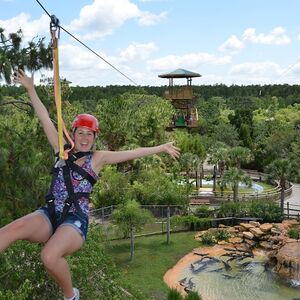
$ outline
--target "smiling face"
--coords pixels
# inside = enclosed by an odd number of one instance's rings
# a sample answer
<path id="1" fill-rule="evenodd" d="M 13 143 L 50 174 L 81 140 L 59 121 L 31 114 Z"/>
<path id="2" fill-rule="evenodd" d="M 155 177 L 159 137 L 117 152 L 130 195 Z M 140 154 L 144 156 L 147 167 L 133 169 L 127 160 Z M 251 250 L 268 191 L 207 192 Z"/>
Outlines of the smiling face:
<path id="1" fill-rule="evenodd" d="M 79 152 L 85 152 L 90 151 L 95 141 L 96 137 L 95 132 L 85 127 L 77 127 L 73 135 L 75 146 L 75 150 Z"/>

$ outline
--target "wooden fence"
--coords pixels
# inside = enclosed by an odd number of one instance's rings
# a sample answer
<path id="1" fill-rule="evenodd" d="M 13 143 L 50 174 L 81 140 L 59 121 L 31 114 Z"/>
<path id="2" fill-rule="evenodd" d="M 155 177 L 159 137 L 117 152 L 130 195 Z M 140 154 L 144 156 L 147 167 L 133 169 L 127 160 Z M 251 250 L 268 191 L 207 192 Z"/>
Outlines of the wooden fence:
<path id="1" fill-rule="evenodd" d="M 285 218 L 290 219 L 299 219 L 300 221 L 300 205 L 290 204 L 288 201 L 284 207 L 284 214 Z"/>

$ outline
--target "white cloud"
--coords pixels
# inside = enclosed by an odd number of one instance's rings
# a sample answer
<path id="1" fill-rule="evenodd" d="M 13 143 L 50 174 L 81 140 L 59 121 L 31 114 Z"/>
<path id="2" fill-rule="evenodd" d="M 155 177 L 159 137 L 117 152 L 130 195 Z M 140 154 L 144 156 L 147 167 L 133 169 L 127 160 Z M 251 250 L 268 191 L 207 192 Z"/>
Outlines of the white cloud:
<path id="1" fill-rule="evenodd" d="M 165 12 L 163 12 L 158 15 L 153 14 L 149 12 L 141 12 L 139 22 L 137 22 L 141 25 L 146 26 L 154 25 L 158 23 L 163 19 L 166 17 L 167 13 Z"/>
<path id="2" fill-rule="evenodd" d="M 249 63 L 251 62 L 236 65 L 232 67 L 229 73 L 231 75 L 246 77 L 254 79 L 254 83 L 255 82 L 260 79 L 258 78 L 264 78 L 277 77 L 281 74 L 283 70 L 282 69 L 277 63 L 269 61 L 264 61 L 266 62 L 261 62 Z"/>
<path id="3" fill-rule="evenodd" d="M 49 29 L 49 17 L 45 15 L 43 15 L 38 19 L 30 21 L 30 15 L 25 13 L 20 13 L 20 14 L 10 19 L 6 20 L 0 20 L 0 27 L 4 28 L 5 29 L 5 33 L 7 34 L 11 32 L 17 32 L 21 27 L 23 34 L 23 41 L 28 41 L 32 40 L 32 38 L 38 35 L 40 37 L 44 37 L 42 36 L 48 35 Z"/>
<path id="4" fill-rule="evenodd" d="M 218 49 L 220 51 L 225 51 L 236 52 L 242 49 L 244 46 L 243 42 L 238 39 L 235 35 L 233 35 L 225 41 Z"/>
<path id="5" fill-rule="evenodd" d="M 231 62 L 231 56 L 218 56 L 206 53 L 191 53 L 180 56 L 170 55 L 153 60 L 148 62 L 149 68 L 157 71 L 162 70 L 166 70 L 184 67 L 185 68 L 192 68 L 194 69 L 204 64 L 209 64 L 220 65 L 227 64 Z"/>
<path id="6" fill-rule="evenodd" d="M 139 25 L 152 25 L 158 22 L 165 17 L 165 13 L 163 13 L 156 15 L 146 11 L 141 11 L 136 4 L 133 3 L 129 0 L 96 0 L 90 5 L 86 5 L 81 9 L 79 18 L 72 21 L 67 27 L 71 30 L 80 32 L 82 38 L 87 39 L 91 39 L 100 38 L 113 33 L 118 28 L 124 24 L 128 20 L 134 18 L 139 19 Z M 90 33 L 85 33 L 86 30 Z"/>
<path id="7" fill-rule="evenodd" d="M 110 66 L 86 49 L 80 46 L 76 46 L 68 44 L 61 44 L 60 47 L 60 65 L 61 69 L 79 71 L 87 71 L 92 73 L 96 70 L 106 70 L 110 68 Z M 98 54 L 106 60 L 113 64 L 116 62 L 116 59 L 112 57 L 108 57 L 105 53 L 98 52 Z"/>
<path id="8" fill-rule="evenodd" d="M 134 43 L 130 44 L 126 49 L 120 52 L 120 56 L 122 61 L 125 62 L 136 60 L 144 60 L 148 58 L 157 48 L 155 44 L 152 42 L 151 42 L 144 44 Z"/>
<path id="9" fill-rule="evenodd" d="M 261 33 L 260 34 L 256 34 L 256 29 L 254 28 L 249 28 L 244 31 L 243 36 L 243 40 L 248 43 L 258 44 L 275 45 L 282 45 L 290 43 L 290 38 L 286 35 L 285 30 L 283 27 L 275 27 L 269 34 L 265 34 Z"/>

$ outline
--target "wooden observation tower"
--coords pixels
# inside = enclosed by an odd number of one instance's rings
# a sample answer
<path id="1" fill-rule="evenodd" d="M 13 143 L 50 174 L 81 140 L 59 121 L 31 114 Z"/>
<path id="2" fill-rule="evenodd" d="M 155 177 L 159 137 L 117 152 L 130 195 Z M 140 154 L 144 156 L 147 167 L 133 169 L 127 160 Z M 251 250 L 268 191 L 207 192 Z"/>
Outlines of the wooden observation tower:
<path id="1" fill-rule="evenodd" d="M 169 88 L 165 93 L 164 97 L 172 103 L 176 110 L 176 115 L 174 115 L 172 122 L 169 126 L 169 129 L 174 129 L 172 128 L 178 127 L 193 128 L 198 127 L 198 114 L 197 110 L 195 106 L 195 99 L 192 92 L 192 77 L 201 77 L 201 75 L 184 69 L 176 69 L 175 71 L 165 74 L 158 75 L 158 77 L 163 78 L 169 78 Z M 174 78 L 186 78 L 186 85 L 180 85 L 174 86 L 173 81 Z"/>

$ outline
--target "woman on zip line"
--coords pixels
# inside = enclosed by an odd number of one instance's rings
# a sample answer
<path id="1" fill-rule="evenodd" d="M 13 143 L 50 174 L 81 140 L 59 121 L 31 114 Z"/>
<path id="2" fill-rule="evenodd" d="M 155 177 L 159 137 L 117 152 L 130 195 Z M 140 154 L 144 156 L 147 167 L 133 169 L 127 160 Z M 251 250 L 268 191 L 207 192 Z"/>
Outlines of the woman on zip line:
<path id="1" fill-rule="evenodd" d="M 91 151 L 95 143 L 99 130 L 98 120 L 93 116 L 88 114 L 80 114 L 73 120 L 71 136 L 75 146 L 69 153 L 69 159 L 65 161 L 57 158 L 54 169 L 54 174 L 49 192 L 46 198 L 47 204 L 35 211 L 14 221 L 0 229 L 0 253 L 17 240 L 26 240 L 31 242 L 44 244 L 41 254 L 41 259 L 49 275 L 54 278 L 62 290 L 65 299 L 79 300 L 79 290 L 73 287 L 69 266 L 65 257 L 79 250 L 83 245 L 86 239 L 89 220 L 89 196 L 101 170 L 106 164 L 114 164 L 146 156 L 165 152 L 175 159 L 179 157 L 179 148 L 175 147 L 172 142 L 153 147 L 141 148 L 125 151 Z M 15 81 L 25 87 L 29 95 L 36 114 L 43 128 L 49 142 L 55 154 L 59 151 L 58 136 L 57 130 L 50 118 L 46 108 L 39 98 L 34 87 L 33 77 L 29 77 L 20 69 L 15 75 Z"/>

